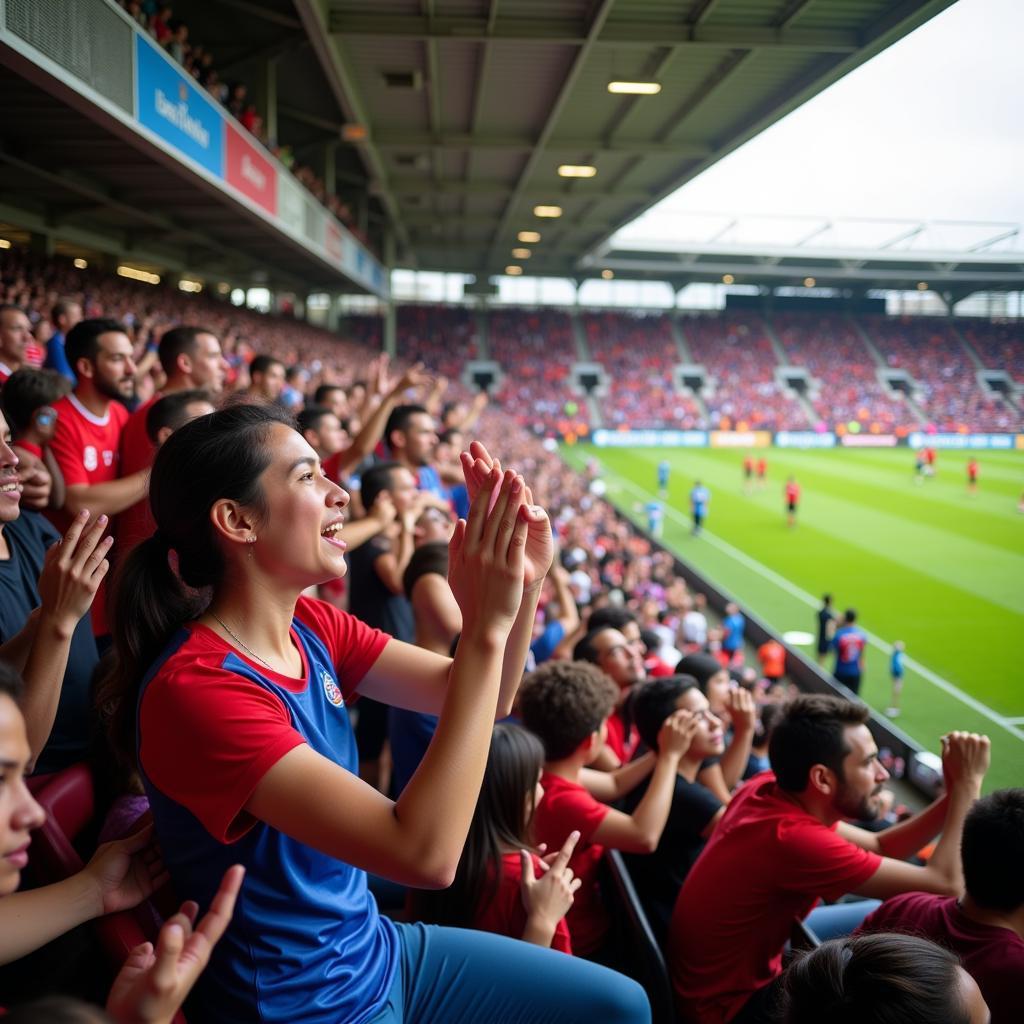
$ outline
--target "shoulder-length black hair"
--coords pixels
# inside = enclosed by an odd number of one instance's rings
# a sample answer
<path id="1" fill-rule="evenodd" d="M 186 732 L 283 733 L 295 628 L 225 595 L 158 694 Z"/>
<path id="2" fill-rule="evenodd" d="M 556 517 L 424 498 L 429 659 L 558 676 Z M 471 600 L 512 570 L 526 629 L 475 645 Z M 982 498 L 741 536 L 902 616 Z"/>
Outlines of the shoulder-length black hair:
<path id="1" fill-rule="evenodd" d="M 478 911 L 497 891 L 501 878 L 501 857 L 507 849 L 531 848 L 530 825 L 534 809 L 532 799 L 544 761 L 544 749 L 539 739 L 522 727 L 500 722 L 494 726 L 485 774 L 465 845 L 452 885 L 446 890 L 416 892 L 413 902 L 416 918 L 433 923 L 459 927 L 472 927 Z"/>

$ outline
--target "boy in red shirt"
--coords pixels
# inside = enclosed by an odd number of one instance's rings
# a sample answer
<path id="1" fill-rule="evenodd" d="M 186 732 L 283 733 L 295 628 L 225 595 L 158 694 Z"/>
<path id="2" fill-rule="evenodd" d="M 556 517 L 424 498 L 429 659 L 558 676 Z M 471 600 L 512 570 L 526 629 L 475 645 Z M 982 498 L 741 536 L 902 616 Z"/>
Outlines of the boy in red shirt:
<path id="1" fill-rule="evenodd" d="M 519 705 L 524 725 L 541 739 L 545 749 L 545 768 L 540 781 L 545 793 L 534 814 L 534 838 L 551 850 L 560 849 L 573 830 L 581 834 L 569 865 L 582 884 L 566 917 L 575 954 L 593 958 L 607 942 L 609 921 L 600 900 L 598 872 L 605 847 L 636 853 L 652 853 L 657 847 L 669 815 L 679 761 L 689 746 L 699 724 L 691 711 L 679 710 L 667 719 L 658 734 L 659 750 L 610 773 L 592 771 L 584 767 L 596 758 L 605 743 L 607 720 L 618 698 L 617 686 L 595 666 L 581 662 L 550 661 L 526 677 L 520 690 Z M 609 806 L 607 802 L 624 796 L 650 773 L 651 777 L 646 794 L 630 816 Z"/>
<path id="2" fill-rule="evenodd" d="M 787 525 L 791 528 L 796 525 L 796 520 L 797 508 L 800 497 L 800 489 L 794 478 L 790 475 L 785 486 L 785 498 L 787 509 Z"/>
<path id="3" fill-rule="evenodd" d="M 1024 1019 L 1024 892 L 1024 788 L 998 790 L 975 803 L 964 822 L 961 849 L 965 893 L 961 898 L 913 892 L 891 898 L 865 920 L 858 933 L 893 932 L 923 936 L 954 952 L 977 983 L 990 1010 L 992 1024 L 1010 1024 Z"/>
<path id="4" fill-rule="evenodd" d="M 849 820 L 870 820 L 878 815 L 880 790 L 888 777 L 867 724 L 869 712 L 865 705 L 823 695 L 803 695 L 790 702 L 771 735 L 769 750 L 772 771 L 760 774 L 738 790 L 680 891 L 671 923 L 668 960 L 681 1020 L 703 1024 L 759 1024 L 773 1020 L 774 982 L 781 974 L 782 952 L 795 919 L 808 917 L 808 924 L 823 940 L 850 932 L 877 904 L 873 900 L 812 909 L 819 899 L 835 900 L 848 892 L 879 899 L 914 890 L 954 895 L 963 886 L 958 851 L 965 814 L 978 796 L 989 759 L 988 738 L 957 732 L 943 738 L 943 763 L 948 792 L 916 816 L 879 834 L 848 824 Z M 941 830 L 942 835 L 926 867 L 903 863 Z"/>
<path id="5" fill-rule="evenodd" d="M 132 357 L 133 347 L 122 324 L 111 319 L 88 319 L 80 322 L 69 332 L 65 342 L 65 353 L 79 381 L 74 392 L 54 403 L 57 419 L 56 430 L 49 447 L 64 480 L 66 491 L 64 508 L 49 515 L 60 532 L 66 532 L 75 516 L 86 509 L 94 516 L 112 517 L 146 496 L 149 469 L 119 479 L 121 433 L 129 417 L 128 409 L 118 400 L 130 398 L 134 392 L 135 366 Z M 105 588 L 101 588 L 93 607 L 94 634 L 101 637 L 109 632 L 105 617 Z"/>

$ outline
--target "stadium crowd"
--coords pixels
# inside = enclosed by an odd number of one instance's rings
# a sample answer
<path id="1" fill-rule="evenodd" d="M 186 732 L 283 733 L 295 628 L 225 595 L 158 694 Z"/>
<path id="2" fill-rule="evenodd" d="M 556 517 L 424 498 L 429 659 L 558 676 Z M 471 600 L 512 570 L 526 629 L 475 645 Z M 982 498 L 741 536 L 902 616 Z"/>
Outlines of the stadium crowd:
<path id="1" fill-rule="evenodd" d="M 407 313 L 421 363 L 393 366 L 376 352 L 282 317 L 261 317 L 220 303 L 20 261 L 5 266 L 0 326 L 4 431 L 0 452 L 0 949 L 0 996 L 12 1020 L 56 1020 L 72 1008 L 14 1004 L 49 991 L 48 972 L 18 962 L 80 925 L 144 905 L 138 945 L 107 966 L 106 1014 L 75 1019 L 170 1022 L 190 991 L 190 1021 L 651 1020 L 648 993 L 624 974 L 631 951 L 604 882 L 611 850 L 622 852 L 668 966 L 678 1019 L 686 1021 L 1018 1021 L 1024 942 L 1024 789 L 979 796 L 990 756 L 986 737 L 955 732 L 941 740 L 946 791 L 922 811 L 879 829 L 887 773 L 859 702 L 793 693 L 770 651 L 753 667 L 735 605 L 719 624 L 662 551 L 605 503 L 596 467 L 577 475 L 534 432 L 538 394 L 548 430 L 569 416 L 559 385 L 573 358 L 572 324 L 566 313 L 492 314 L 488 343 L 511 380 L 491 405 L 440 385 L 451 351 L 429 339 L 436 330 L 471 338 L 472 320 L 458 313 Z M 83 814 L 86 863 L 56 871 L 51 851 Z M 785 966 L 799 921 L 823 943 Z M 79 762 L 88 762 L 88 800 L 66 790 Z M 65 370 L 37 370 L 26 357 L 33 341 Z M 598 329 L 623 343 L 632 326 L 613 317 Z M 760 341 L 749 369 L 764 385 L 768 358 Z M 712 356 L 709 330 L 687 335 Z"/>

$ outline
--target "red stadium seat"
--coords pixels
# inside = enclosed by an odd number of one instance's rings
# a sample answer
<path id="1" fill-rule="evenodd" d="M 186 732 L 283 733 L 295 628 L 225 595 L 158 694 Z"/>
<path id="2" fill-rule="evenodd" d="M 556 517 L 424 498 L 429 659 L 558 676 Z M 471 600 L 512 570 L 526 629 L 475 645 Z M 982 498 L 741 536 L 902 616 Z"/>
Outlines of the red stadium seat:
<path id="1" fill-rule="evenodd" d="M 50 884 L 64 880 L 82 869 L 84 862 L 74 842 L 87 834 L 96 816 L 95 792 L 92 774 L 87 764 L 80 763 L 48 776 L 34 790 L 35 797 L 46 813 L 46 821 L 33 835 L 31 858 L 36 877 L 41 884 Z M 107 915 L 96 920 L 93 927 L 113 972 L 117 971 L 133 948 L 146 941 L 156 941 L 151 901 L 147 901 L 134 910 Z M 179 1012 L 174 1019 L 174 1024 L 186 1024 L 184 1015 Z M 163 892 L 154 896 L 163 906 L 167 893 Z"/>

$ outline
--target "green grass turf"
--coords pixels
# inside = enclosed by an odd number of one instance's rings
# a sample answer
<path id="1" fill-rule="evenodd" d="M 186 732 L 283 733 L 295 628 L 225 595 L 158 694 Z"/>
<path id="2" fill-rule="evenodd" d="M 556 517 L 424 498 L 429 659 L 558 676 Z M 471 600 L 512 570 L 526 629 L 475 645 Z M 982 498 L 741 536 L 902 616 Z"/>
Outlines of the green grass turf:
<path id="1" fill-rule="evenodd" d="M 981 471 L 978 494 L 968 495 L 964 481 L 968 453 L 939 451 L 936 476 L 919 485 L 913 480 L 913 454 L 908 449 L 806 451 L 774 449 L 763 452 L 769 464 L 765 489 L 746 495 L 740 469 L 745 452 L 725 449 L 602 449 L 578 446 L 563 448 L 565 457 L 578 468 L 592 455 L 603 466 L 609 498 L 641 523 L 645 516 L 635 507 L 656 492 L 656 463 L 667 457 L 672 466 L 663 537 L 664 543 L 778 630 L 815 630 L 815 608 L 713 540 L 719 539 L 814 597 L 832 591 L 837 609 L 857 607 L 862 626 L 885 642 L 903 639 L 910 657 L 1003 717 L 1024 719 L 1024 516 L 1016 511 L 1024 486 L 1024 452 L 978 452 Z M 898 726 L 924 746 L 937 752 L 939 735 L 954 728 L 983 731 L 993 739 L 993 764 L 986 788 L 1024 784 L 1024 720 L 1014 734 L 942 690 L 911 667 L 907 671 Z M 869 644 L 862 697 L 883 712 L 889 703 L 888 654 Z M 713 493 L 705 526 L 712 537 L 690 536 L 688 492 L 698 477 Z M 788 474 L 793 474 L 802 488 L 798 527 L 786 528 L 782 489 Z"/>

